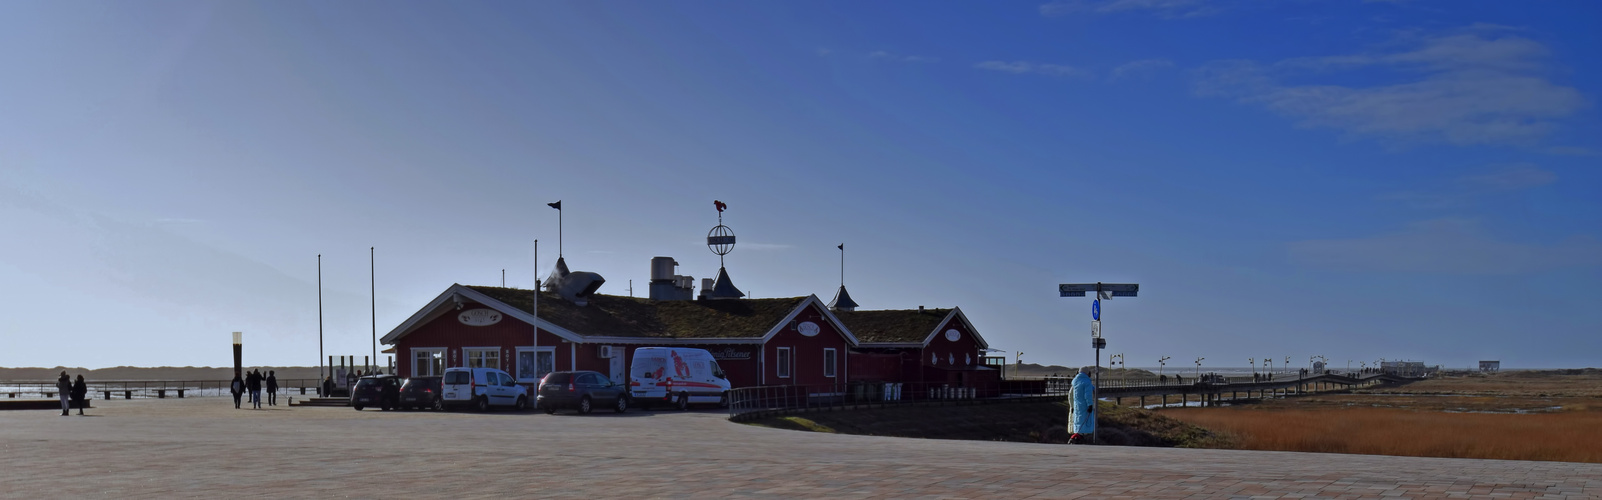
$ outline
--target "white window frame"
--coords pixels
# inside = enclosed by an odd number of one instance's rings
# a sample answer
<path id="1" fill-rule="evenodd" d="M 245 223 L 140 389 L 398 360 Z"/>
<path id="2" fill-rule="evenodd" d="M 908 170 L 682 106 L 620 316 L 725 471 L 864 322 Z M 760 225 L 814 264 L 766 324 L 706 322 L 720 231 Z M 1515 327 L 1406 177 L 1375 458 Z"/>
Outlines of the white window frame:
<path id="1" fill-rule="evenodd" d="M 825 377 L 833 378 L 837 377 L 838 370 L 837 349 L 833 348 L 824 348 L 824 358 L 823 369 Z"/>
<path id="2" fill-rule="evenodd" d="M 519 366 L 519 371 L 513 375 L 519 383 L 536 383 L 550 372 L 539 373 L 536 366 L 537 378 L 531 379 L 522 378 L 521 361 L 524 352 L 533 352 L 536 365 L 539 358 L 542 353 L 548 353 L 551 359 L 551 370 L 555 370 L 555 346 L 521 346 L 516 348 L 515 360 Z"/>
<path id="3" fill-rule="evenodd" d="M 778 378 L 791 378 L 792 372 L 791 367 L 795 361 L 790 347 L 778 347 L 776 357 L 778 358 L 776 364 L 776 373 Z"/>
<path id="4" fill-rule="evenodd" d="M 416 377 L 429 376 L 441 376 L 444 369 L 448 366 L 449 362 L 445 356 L 446 348 L 442 347 L 430 347 L 428 348 L 412 348 L 411 368 L 412 376 Z M 437 373 L 433 373 L 432 366 L 431 362 L 429 373 L 425 373 L 419 369 L 418 354 L 422 353 L 432 353 L 438 355 L 440 363 L 440 369 Z M 432 361 L 432 356 L 429 360 Z"/>
<path id="5" fill-rule="evenodd" d="M 483 368 L 490 368 L 499 369 L 504 363 L 501 362 L 501 348 L 493 346 L 485 346 L 483 347 L 462 347 L 463 356 L 462 366 L 476 368 L 473 364 L 475 354 L 486 352 L 495 354 L 496 362 L 496 366 L 483 366 Z"/>

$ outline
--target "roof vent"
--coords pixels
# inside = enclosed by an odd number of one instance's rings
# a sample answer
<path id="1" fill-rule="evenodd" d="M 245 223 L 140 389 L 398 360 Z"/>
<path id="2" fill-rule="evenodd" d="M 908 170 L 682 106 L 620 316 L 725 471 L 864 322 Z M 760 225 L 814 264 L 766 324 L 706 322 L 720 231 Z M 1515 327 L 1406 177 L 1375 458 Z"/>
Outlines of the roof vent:
<path id="1" fill-rule="evenodd" d="M 925 306 L 921 305 L 918 307 L 918 311 L 921 315 L 922 314 L 925 312 Z"/>
<path id="2" fill-rule="evenodd" d="M 653 257 L 651 267 L 651 281 L 649 287 L 649 299 L 658 301 L 679 300 L 688 300 L 692 299 L 694 281 L 693 277 L 677 275 L 675 271 L 678 264 L 672 257 Z"/>

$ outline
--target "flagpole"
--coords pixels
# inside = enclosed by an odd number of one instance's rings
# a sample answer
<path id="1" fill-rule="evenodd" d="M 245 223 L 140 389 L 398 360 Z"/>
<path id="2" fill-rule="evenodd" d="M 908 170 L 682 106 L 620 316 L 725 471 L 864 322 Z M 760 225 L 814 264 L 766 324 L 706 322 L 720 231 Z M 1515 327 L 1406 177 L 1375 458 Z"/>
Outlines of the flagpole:
<path id="1" fill-rule="evenodd" d="M 372 326 L 372 363 L 368 368 L 371 372 L 374 366 L 378 366 L 379 360 L 376 355 L 376 268 L 375 247 L 370 247 L 370 284 L 371 304 Z"/>
<path id="2" fill-rule="evenodd" d="M 534 367 L 529 371 L 537 377 L 539 376 L 538 367 L 538 313 L 538 306 L 540 286 L 540 280 L 538 277 L 538 239 L 534 240 L 535 279 L 535 284 L 533 288 L 533 313 L 535 320 L 533 323 L 533 341 L 531 345 L 533 346 L 533 359 Z"/>
<path id="3" fill-rule="evenodd" d="M 321 277 L 321 255 L 318 253 L 317 260 L 318 302 L 319 316 L 319 383 L 321 385 L 321 379 L 325 376 L 323 372 L 324 363 L 323 362 L 324 351 L 323 328 L 323 303 Z"/>

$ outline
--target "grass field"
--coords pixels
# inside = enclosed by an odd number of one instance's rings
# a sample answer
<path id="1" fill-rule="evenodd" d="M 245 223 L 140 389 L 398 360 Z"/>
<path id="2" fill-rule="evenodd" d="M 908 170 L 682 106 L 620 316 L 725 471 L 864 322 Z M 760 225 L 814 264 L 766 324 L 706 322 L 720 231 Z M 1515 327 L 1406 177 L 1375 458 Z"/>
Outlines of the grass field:
<path id="1" fill-rule="evenodd" d="M 1357 408 L 1338 410 L 1274 410 L 1243 408 L 1191 409 L 1167 409 L 1161 414 L 1231 436 L 1232 447 L 1243 449 L 1465 458 L 1565 461 L 1602 463 L 1602 411 L 1572 411 L 1538 414 L 1447 413 L 1380 408 Z"/>

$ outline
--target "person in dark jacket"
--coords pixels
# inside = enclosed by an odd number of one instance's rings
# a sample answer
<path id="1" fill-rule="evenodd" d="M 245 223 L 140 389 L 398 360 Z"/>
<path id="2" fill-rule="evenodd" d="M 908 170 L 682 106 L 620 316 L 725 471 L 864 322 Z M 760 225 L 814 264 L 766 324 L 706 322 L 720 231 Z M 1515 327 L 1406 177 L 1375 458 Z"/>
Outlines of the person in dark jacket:
<path id="1" fill-rule="evenodd" d="M 81 415 L 85 415 L 83 410 L 86 405 L 85 399 L 87 392 L 87 388 L 85 380 L 82 374 L 77 376 L 75 381 L 71 388 L 71 395 L 73 404 L 79 409 Z"/>
<path id="2" fill-rule="evenodd" d="M 276 406 L 276 393 L 278 389 L 278 385 L 274 371 L 270 370 L 265 380 L 267 393 L 268 393 L 268 406 Z"/>
<path id="3" fill-rule="evenodd" d="M 331 397 L 335 386 L 332 375 L 328 375 L 323 382 L 321 396 L 326 398 Z"/>
<path id="4" fill-rule="evenodd" d="M 236 409 L 241 408 L 241 398 L 246 386 L 240 376 L 238 374 L 231 380 L 230 389 Z"/>
<path id="5" fill-rule="evenodd" d="M 69 407 L 70 403 L 69 401 L 72 384 L 71 379 L 64 370 L 60 375 L 57 382 L 57 390 L 62 406 L 62 416 L 70 415 Z"/>
<path id="6" fill-rule="evenodd" d="M 246 384 L 250 397 L 250 401 L 254 409 L 261 409 L 260 398 L 262 383 L 262 378 L 258 370 L 249 373 L 246 378 Z"/>

